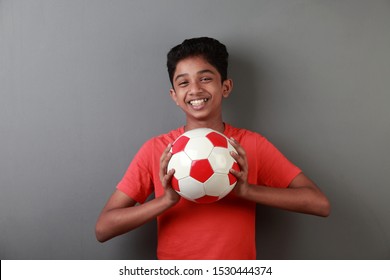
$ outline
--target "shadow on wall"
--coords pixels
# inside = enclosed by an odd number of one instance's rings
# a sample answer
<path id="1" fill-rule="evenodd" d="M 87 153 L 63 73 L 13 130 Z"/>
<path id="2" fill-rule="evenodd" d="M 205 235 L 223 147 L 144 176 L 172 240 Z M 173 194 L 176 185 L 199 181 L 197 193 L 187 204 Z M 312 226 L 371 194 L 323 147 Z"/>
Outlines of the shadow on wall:
<path id="1" fill-rule="evenodd" d="M 115 254 L 115 259 L 125 259 L 129 260 L 133 259 L 142 260 L 153 260 L 157 259 L 156 250 L 157 252 L 157 223 L 156 218 L 129 233 L 124 234 L 123 236 L 119 237 L 118 247 L 119 247 Z M 154 199 L 154 195 L 151 195 L 148 200 Z"/>
<path id="2" fill-rule="evenodd" d="M 117 253 L 116 258 L 120 259 L 124 259 L 131 260 L 129 259 L 146 260 L 153 260 L 157 259 L 156 250 L 157 252 L 157 224 L 156 220 L 153 220 L 144 225 L 137 229 L 133 232 L 126 234 L 120 242 L 120 247 Z"/>
<path id="3" fill-rule="evenodd" d="M 275 209 L 265 206 L 257 205 L 256 212 L 256 243 L 257 259 L 266 259 L 285 260 L 291 258 L 293 248 L 290 237 L 295 236 L 294 223 L 296 227 L 297 217 L 292 213 L 284 212 L 283 210 Z"/>

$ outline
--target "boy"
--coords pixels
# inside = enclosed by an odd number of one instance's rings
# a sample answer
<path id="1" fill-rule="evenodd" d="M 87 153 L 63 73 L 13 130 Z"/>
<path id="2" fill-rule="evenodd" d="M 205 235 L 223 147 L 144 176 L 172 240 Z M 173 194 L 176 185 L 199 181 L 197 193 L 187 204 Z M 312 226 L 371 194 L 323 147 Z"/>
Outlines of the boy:
<path id="1" fill-rule="evenodd" d="M 96 225 L 96 235 L 98 240 L 103 242 L 121 234 L 128 232 L 157 217 L 158 223 L 158 244 L 157 255 L 159 259 L 256 259 L 255 232 L 255 207 L 256 203 L 298 212 L 322 216 L 328 216 L 330 209 L 329 201 L 313 182 L 302 173 L 300 169 L 287 160 L 276 148 L 260 134 L 243 129 L 235 128 L 222 121 L 222 101 L 229 96 L 233 87 L 233 81 L 227 78 L 228 54 L 226 47 L 215 39 L 203 37 L 189 39 L 169 51 L 167 64 L 169 76 L 172 86 L 170 93 L 172 100 L 184 111 L 186 118 L 185 126 L 151 139 L 144 144 L 133 160 L 121 181 L 103 209 Z M 209 204 L 196 204 L 182 198 L 171 188 L 171 180 L 175 170 L 166 170 L 171 155 L 170 151 L 171 143 L 185 131 L 201 127 L 208 127 L 223 133 L 228 137 L 230 142 L 238 152 L 231 155 L 239 164 L 241 171 L 230 171 L 238 180 L 234 189 L 228 196 L 217 202 Z M 152 192 L 156 193 L 154 199 L 144 203 L 147 198 Z"/>

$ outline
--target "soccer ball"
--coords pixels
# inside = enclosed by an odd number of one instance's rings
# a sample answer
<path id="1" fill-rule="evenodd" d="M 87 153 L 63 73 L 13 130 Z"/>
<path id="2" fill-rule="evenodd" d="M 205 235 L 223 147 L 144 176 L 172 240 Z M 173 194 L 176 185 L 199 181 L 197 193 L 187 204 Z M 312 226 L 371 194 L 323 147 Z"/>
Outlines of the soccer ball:
<path id="1" fill-rule="evenodd" d="M 239 171 L 239 165 L 230 154 L 231 151 L 236 151 L 233 146 L 229 143 L 227 137 L 217 131 L 207 128 L 200 128 L 185 132 L 175 140 L 170 150 L 172 156 L 168 164 L 168 170 L 175 169 L 174 175 L 172 178 L 172 187 L 183 197 L 191 201 L 199 203 L 209 203 L 217 201 L 226 196 L 234 187 L 237 181 L 236 177 L 228 171 L 232 168 Z"/>

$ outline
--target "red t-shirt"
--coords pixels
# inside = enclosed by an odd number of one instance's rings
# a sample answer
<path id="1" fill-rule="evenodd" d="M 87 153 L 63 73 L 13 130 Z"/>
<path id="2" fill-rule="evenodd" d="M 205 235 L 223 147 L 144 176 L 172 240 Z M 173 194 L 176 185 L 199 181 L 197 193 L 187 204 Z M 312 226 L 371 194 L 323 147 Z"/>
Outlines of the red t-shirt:
<path id="1" fill-rule="evenodd" d="M 240 199 L 232 192 L 224 198 L 211 204 L 198 204 L 182 199 L 176 205 L 157 217 L 158 225 L 158 244 L 157 255 L 159 259 L 256 259 L 255 232 L 255 203 Z M 265 138 L 257 133 L 225 124 L 224 134 L 229 138 L 234 137 L 246 151 L 248 162 L 248 182 L 252 184 L 283 188 L 287 187 L 293 179 L 302 171 L 294 165 Z M 141 204 L 154 192 L 156 197 L 163 195 L 163 189 L 159 177 L 159 162 L 161 155 L 165 148 L 184 132 L 185 128 L 181 127 L 166 134 L 155 137 L 145 143 L 134 158 L 124 176 L 116 188 Z"/>

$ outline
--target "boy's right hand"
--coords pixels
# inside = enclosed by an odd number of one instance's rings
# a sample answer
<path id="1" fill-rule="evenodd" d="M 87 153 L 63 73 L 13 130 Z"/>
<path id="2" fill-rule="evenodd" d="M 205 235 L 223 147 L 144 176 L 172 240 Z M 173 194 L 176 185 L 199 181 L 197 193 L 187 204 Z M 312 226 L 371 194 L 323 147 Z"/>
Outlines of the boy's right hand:
<path id="1" fill-rule="evenodd" d="M 168 170 L 170 171 L 167 170 L 168 164 L 172 156 L 172 154 L 170 151 L 172 145 L 170 142 L 167 147 L 164 151 L 160 159 L 160 180 L 164 189 L 164 193 L 163 197 L 165 197 L 168 201 L 168 202 L 172 203 L 172 206 L 177 203 L 180 199 L 180 195 L 173 189 L 171 183 L 173 175 L 175 171 L 174 169 Z"/>

